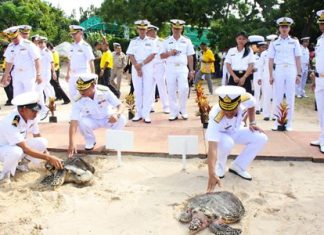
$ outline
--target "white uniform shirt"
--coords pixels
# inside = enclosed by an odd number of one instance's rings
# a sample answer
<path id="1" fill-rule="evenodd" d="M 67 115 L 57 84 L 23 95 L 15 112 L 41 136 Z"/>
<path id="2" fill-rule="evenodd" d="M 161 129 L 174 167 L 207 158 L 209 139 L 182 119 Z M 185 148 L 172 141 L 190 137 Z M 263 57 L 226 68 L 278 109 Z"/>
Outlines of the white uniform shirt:
<path id="1" fill-rule="evenodd" d="M 243 56 L 245 49 L 244 49 L 239 52 L 236 46 L 232 48 L 230 48 L 227 54 L 225 59 L 225 63 L 231 64 L 232 70 L 237 71 L 246 71 L 249 65 L 250 64 L 255 63 L 255 58 L 253 52 L 253 51 L 250 47 L 250 51 L 248 55 L 243 58 Z"/>
<path id="2" fill-rule="evenodd" d="M 90 72 L 90 66 L 89 62 L 95 59 L 91 46 L 86 42 L 82 39 L 79 43 L 75 43 L 75 42 L 71 44 L 69 54 L 71 73 L 73 74 Z"/>
<path id="3" fill-rule="evenodd" d="M 194 48 L 190 39 L 186 37 L 182 36 L 177 40 L 172 36 L 170 36 L 164 40 L 163 45 L 162 52 L 160 53 L 164 53 L 166 52 L 174 49 L 178 51 L 178 54 L 174 56 L 169 56 L 166 60 L 167 65 L 171 64 L 176 65 L 181 65 L 187 67 L 188 61 L 188 56 L 194 55 L 195 53 Z"/>
<path id="4" fill-rule="evenodd" d="M 269 81 L 270 74 L 269 69 L 269 65 L 268 50 L 266 50 L 262 52 L 260 58 L 260 73 L 261 79 L 263 79 L 265 81 Z"/>
<path id="5" fill-rule="evenodd" d="M 252 107 L 255 106 L 255 100 L 251 94 L 247 93 L 241 96 L 241 103 L 238 108 L 238 112 L 237 115 L 230 119 L 225 116 L 223 112 L 220 108 L 218 104 L 213 107 L 209 114 L 209 122 L 208 127 L 206 133 L 206 137 L 207 141 L 212 141 L 219 142 L 220 140 L 220 133 L 226 133 L 231 134 L 235 133 L 235 131 L 239 130 L 242 125 L 242 121 L 245 113 L 247 109 Z"/>
<path id="6" fill-rule="evenodd" d="M 140 63 L 144 61 L 149 55 L 158 53 L 158 49 L 156 45 L 156 41 L 153 38 L 145 36 L 142 40 L 140 37 L 137 37 L 131 40 L 127 50 L 126 53 L 128 55 L 133 55 L 138 63 Z"/>
<path id="7" fill-rule="evenodd" d="M 4 118 L 0 123 L 0 146 L 9 145 L 15 145 L 22 142 L 26 139 L 28 133 L 37 134 L 39 134 L 39 129 L 36 117 L 34 120 L 28 120 L 27 123 L 24 120 L 20 115 L 17 109 L 11 113 L 4 117 Z"/>
<path id="8" fill-rule="evenodd" d="M 320 74 L 324 74 L 324 34 L 323 34 L 317 39 L 317 43 L 315 48 L 315 52 L 316 66 L 315 64 L 316 72 L 318 72 Z"/>
<path id="9" fill-rule="evenodd" d="M 162 53 L 163 49 L 163 44 L 164 40 L 158 37 L 156 38 L 155 39 L 156 45 L 158 52 L 155 56 L 153 60 L 153 64 L 158 64 L 165 63 L 165 59 L 161 59 L 160 54 Z"/>
<path id="10" fill-rule="evenodd" d="M 310 56 L 309 55 L 309 50 L 306 46 L 306 49 L 305 47 L 301 45 L 301 64 L 304 65 L 308 65 L 309 63 Z"/>
<path id="11" fill-rule="evenodd" d="M 14 69 L 12 73 L 13 77 L 17 76 L 22 75 L 26 76 L 27 75 L 32 78 L 36 79 L 36 75 L 35 60 L 40 58 L 40 53 L 39 48 L 35 46 L 35 44 L 28 40 L 22 39 L 21 40 L 17 45 L 10 43 L 4 55 L 5 59 L 7 63 L 11 63 L 14 65 Z"/>
<path id="12" fill-rule="evenodd" d="M 296 63 L 296 57 L 302 56 L 301 55 L 301 51 L 299 42 L 289 36 L 288 37 L 284 39 L 280 36 L 278 36 L 280 37 L 276 40 L 270 43 L 268 51 L 268 56 L 270 59 L 274 59 L 274 63 L 277 65 L 284 65 L 286 64 L 291 65 L 295 65 Z"/>
<path id="13" fill-rule="evenodd" d="M 110 117 L 114 112 L 113 108 L 121 104 L 121 101 L 111 92 L 109 88 L 103 86 L 97 85 L 96 88 L 95 94 L 93 99 L 86 97 L 80 97 L 73 105 L 72 109 L 71 120 L 79 120 L 84 117 L 88 117 L 94 119 L 102 119 Z"/>
<path id="14" fill-rule="evenodd" d="M 53 58 L 52 53 L 49 49 L 45 48 L 40 50 L 41 58 L 40 63 L 41 61 L 41 78 L 45 80 L 43 81 L 50 81 L 51 77 L 51 65 L 53 62 Z"/>

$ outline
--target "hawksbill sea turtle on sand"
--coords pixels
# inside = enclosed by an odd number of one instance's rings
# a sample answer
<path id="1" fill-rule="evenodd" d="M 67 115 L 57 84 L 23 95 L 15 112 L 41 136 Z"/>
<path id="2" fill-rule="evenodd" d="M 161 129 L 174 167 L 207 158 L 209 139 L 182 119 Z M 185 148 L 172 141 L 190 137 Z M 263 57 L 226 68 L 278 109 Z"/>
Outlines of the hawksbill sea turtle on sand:
<path id="1" fill-rule="evenodd" d="M 67 159 L 63 161 L 64 168 L 60 170 L 56 170 L 53 165 L 47 162 L 45 165 L 45 167 L 51 174 L 45 177 L 41 182 L 41 184 L 49 186 L 56 188 L 66 183 L 74 183 L 80 185 L 84 185 L 92 181 L 94 175 L 95 169 L 92 165 L 85 161 L 82 157 L 76 156 L 77 157 Z"/>
<path id="2" fill-rule="evenodd" d="M 189 223 L 189 229 L 192 235 L 208 227 L 212 233 L 219 235 L 236 235 L 241 234 L 242 231 L 239 229 L 233 228 L 227 225 L 238 222 L 243 216 L 245 212 L 243 205 L 239 198 L 232 193 L 224 191 L 220 192 L 217 192 L 199 195 L 193 197 L 188 200 L 182 212 L 178 218 L 180 222 L 185 223 Z"/>

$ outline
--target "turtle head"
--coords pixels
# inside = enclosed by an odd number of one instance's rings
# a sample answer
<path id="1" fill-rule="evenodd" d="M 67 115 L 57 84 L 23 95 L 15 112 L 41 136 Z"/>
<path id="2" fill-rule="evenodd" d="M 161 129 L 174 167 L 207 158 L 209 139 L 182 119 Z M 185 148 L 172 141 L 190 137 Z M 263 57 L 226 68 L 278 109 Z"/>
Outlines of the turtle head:
<path id="1" fill-rule="evenodd" d="M 182 212 L 179 217 L 179 221 L 183 223 L 189 223 L 192 219 L 192 214 L 191 210 L 187 210 L 187 211 Z"/>
<path id="2" fill-rule="evenodd" d="M 192 215 L 192 219 L 189 225 L 189 229 L 192 234 L 194 234 L 204 229 L 209 226 L 210 222 L 210 220 L 203 212 L 199 211 L 197 211 Z"/>

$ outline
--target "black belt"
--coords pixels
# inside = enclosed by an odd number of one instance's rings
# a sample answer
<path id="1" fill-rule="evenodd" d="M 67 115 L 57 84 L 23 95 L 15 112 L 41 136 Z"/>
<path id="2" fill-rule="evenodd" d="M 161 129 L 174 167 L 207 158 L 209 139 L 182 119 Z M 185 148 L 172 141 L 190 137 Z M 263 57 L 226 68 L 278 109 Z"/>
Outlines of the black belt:
<path id="1" fill-rule="evenodd" d="M 234 73 L 239 74 L 245 74 L 246 70 L 233 70 Z"/>

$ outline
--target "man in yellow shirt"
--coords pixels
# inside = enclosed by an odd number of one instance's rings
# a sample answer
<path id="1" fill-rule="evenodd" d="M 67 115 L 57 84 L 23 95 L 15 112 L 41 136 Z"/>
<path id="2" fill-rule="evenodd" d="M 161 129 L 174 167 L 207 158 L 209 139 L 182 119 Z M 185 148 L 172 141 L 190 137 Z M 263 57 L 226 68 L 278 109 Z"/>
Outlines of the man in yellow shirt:
<path id="1" fill-rule="evenodd" d="M 102 48 L 104 52 L 103 52 L 100 63 L 100 67 L 99 82 L 97 83 L 107 86 L 111 83 L 109 83 L 109 79 L 111 74 L 111 70 L 113 67 L 113 56 L 111 51 L 110 51 L 108 43 L 103 43 Z"/>
<path id="2" fill-rule="evenodd" d="M 211 79 L 211 74 L 215 72 L 214 66 L 215 58 L 213 52 L 208 48 L 206 43 L 202 42 L 200 45 L 200 47 L 202 51 L 200 70 L 197 72 L 194 80 L 194 84 L 197 84 L 200 79 L 204 76 L 205 80 L 207 80 L 208 86 L 208 87 L 210 94 L 213 94 L 213 85 Z"/>

